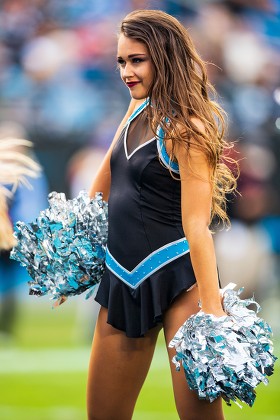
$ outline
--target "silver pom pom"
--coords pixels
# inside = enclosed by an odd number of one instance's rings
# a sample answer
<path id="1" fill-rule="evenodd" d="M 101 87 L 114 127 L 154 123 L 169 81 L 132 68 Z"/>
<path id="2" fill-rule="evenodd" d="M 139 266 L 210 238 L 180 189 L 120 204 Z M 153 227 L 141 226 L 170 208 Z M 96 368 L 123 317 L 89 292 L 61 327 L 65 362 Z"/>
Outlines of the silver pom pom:
<path id="1" fill-rule="evenodd" d="M 66 297 L 79 294 L 100 282 L 104 269 L 108 226 L 107 213 L 107 204 L 102 199 L 102 193 L 97 193 L 94 199 L 90 199 L 87 192 L 81 191 L 78 196 L 72 200 L 66 200 L 65 195 L 54 192 L 49 195 L 49 208 L 41 212 L 35 222 L 28 224 L 17 222 L 15 235 L 18 241 L 11 253 L 11 258 L 19 261 L 21 265 L 25 266 L 29 274 L 33 280 L 29 282 L 30 288 L 30 293 L 40 296 L 50 294 L 53 299 L 58 299 L 60 303 L 64 301 Z"/>
<path id="2" fill-rule="evenodd" d="M 255 387 L 260 383 L 268 384 L 268 378 L 273 372 L 273 368 L 276 358 L 273 354 L 273 348 L 271 339 L 272 335 L 271 327 L 262 319 L 258 317 L 254 311 L 246 307 L 252 304 L 256 305 L 257 313 L 260 309 L 259 304 L 253 299 L 241 300 L 239 296 L 243 289 L 236 291 L 232 290 L 233 284 L 223 290 L 223 303 L 224 309 L 228 316 L 216 317 L 210 314 L 206 314 L 201 311 L 197 314 L 190 317 L 180 328 L 168 346 L 176 348 L 176 356 L 172 359 L 179 371 L 182 364 L 189 388 L 198 392 L 199 398 L 212 401 L 221 396 L 229 406 L 232 401 L 239 405 L 238 399 L 252 407 L 256 396 Z"/>

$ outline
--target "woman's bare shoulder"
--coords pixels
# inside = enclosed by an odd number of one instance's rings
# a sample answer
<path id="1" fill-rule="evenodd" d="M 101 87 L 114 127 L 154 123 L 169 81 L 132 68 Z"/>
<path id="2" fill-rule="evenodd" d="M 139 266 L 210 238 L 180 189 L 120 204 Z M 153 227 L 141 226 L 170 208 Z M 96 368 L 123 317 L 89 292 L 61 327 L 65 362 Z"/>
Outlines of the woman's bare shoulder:
<path id="1" fill-rule="evenodd" d="M 180 133 L 183 137 L 186 136 L 188 137 L 188 147 L 182 142 L 175 143 L 174 151 L 177 159 L 185 159 L 186 155 L 190 156 L 192 155 L 196 156 L 199 155 L 203 155 L 203 154 L 199 147 L 195 147 L 199 145 L 197 139 L 192 135 L 190 139 L 189 129 L 187 126 L 181 123 L 177 123 L 177 127 Z M 191 121 L 194 129 L 199 131 L 202 135 L 205 134 L 205 126 L 202 120 L 196 117 L 191 117 Z"/>

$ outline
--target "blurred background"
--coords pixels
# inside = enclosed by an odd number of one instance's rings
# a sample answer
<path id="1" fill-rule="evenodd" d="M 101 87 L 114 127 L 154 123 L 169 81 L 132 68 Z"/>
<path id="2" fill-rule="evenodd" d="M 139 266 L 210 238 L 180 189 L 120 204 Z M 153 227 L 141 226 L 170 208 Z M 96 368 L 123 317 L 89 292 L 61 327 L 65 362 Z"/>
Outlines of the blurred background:
<path id="1" fill-rule="evenodd" d="M 41 177 L 31 181 L 33 189 L 19 188 L 10 204 L 10 215 L 13 221 L 32 221 L 47 204 L 47 194 L 51 191 L 65 192 L 68 198 L 76 196 L 80 189 L 88 189 L 100 162 L 129 103 L 129 93 L 120 80 L 116 66 L 116 45 L 118 24 L 128 12 L 140 8 L 161 9 L 175 16 L 188 28 L 198 50 L 208 65 L 209 77 L 220 95 L 220 102 L 229 115 L 228 139 L 236 141 L 236 156 L 240 161 L 239 195 L 232 197 L 228 207 L 233 224 L 229 231 L 217 231 L 215 240 L 222 285 L 231 281 L 245 287 L 244 296 L 254 294 L 263 307 L 261 314 L 273 327 L 277 354 L 280 340 L 279 318 L 280 272 L 280 0 L 234 0 L 230 1 L 192 0 L 164 0 L 160 1 L 124 0 L 1 0 L 0 5 L 0 138 L 11 136 L 30 139 L 34 144 L 34 156 L 44 168 Z M 86 373 L 92 334 L 98 308 L 93 299 L 85 300 L 83 296 L 73 298 L 57 310 L 48 299 L 28 297 L 27 274 L 10 260 L 8 253 L 0 253 L 0 418 L 4 420 L 81 420 L 86 418 L 85 403 Z M 176 419 L 166 355 L 161 337 L 152 368 L 137 405 L 134 419 Z M 226 418 L 232 420 L 247 418 L 266 420 L 279 419 L 279 368 L 267 387 L 260 385 L 254 409 L 226 408 Z"/>

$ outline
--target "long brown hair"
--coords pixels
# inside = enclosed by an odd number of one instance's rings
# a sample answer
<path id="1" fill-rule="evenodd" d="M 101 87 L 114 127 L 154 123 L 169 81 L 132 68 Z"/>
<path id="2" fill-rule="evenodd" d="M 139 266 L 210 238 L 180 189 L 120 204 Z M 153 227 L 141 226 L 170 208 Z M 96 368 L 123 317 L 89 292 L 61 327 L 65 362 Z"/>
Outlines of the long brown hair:
<path id="1" fill-rule="evenodd" d="M 165 139 L 172 139 L 171 159 L 174 159 L 174 152 L 175 142 L 182 144 L 188 149 L 190 145 L 204 152 L 211 169 L 212 199 L 211 221 L 216 215 L 226 224 L 230 224 L 226 211 L 227 194 L 236 190 L 236 177 L 225 163 L 238 164 L 235 160 L 229 157 L 226 151 L 232 148 L 232 144 L 224 141 L 225 123 L 225 113 L 213 99 L 216 95 L 215 89 L 208 80 L 205 64 L 196 51 L 192 41 L 185 27 L 175 18 L 160 10 L 138 10 L 132 12 L 125 17 L 121 23 L 120 32 L 126 36 L 145 44 L 150 54 L 155 70 L 154 80 L 148 94 L 151 105 L 150 109 L 153 132 L 160 125 L 165 133 Z M 203 124 L 204 130 L 200 131 L 190 117 L 197 117 Z"/>

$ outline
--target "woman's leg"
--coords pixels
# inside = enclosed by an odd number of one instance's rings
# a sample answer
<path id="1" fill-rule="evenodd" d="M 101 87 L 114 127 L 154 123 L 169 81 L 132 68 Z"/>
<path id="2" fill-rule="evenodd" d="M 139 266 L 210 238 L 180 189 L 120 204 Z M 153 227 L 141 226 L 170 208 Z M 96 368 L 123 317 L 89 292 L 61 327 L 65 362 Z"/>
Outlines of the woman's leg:
<path id="1" fill-rule="evenodd" d="M 170 362 L 173 386 L 175 401 L 178 413 L 181 420 L 200 420 L 204 418 L 208 420 L 223 420 L 224 418 L 222 410 L 222 402 L 220 398 L 211 403 L 198 399 L 197 394 L 189 389 L 185 377 L 183 367 L 179 372 L 175 370 L 175 366 L 172 362 L 172 358 L 175 354 L 175 349 L 168 348 L 169 343 L 179 328 L 189 316 L 199 311 L 198 304 L 199 297 L 198 294 L 198 288 L 195 287 L 188 292 L 184 292 L 178 296 L 164 316 L 164 320 L 163 324 L 166 343 L 168 351 Z"/>
<path id="2" fill-rule="evenodd" d="M 87 395 L 88 420 L 114 420 L 116 419 L 127 420 L 131 419 L 136 401 L 149 369 L 153 355 L 156 342 L 160 327 L 156 327 L 148 331 L 147 335 L 142 338 L 128 338 L 123 332 L 116 329 L 107 323 L 107 309 L 101 307 L 94 335 L 89 367 Z"/>

